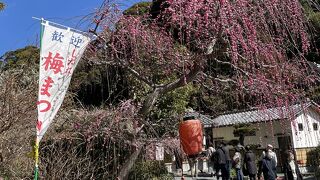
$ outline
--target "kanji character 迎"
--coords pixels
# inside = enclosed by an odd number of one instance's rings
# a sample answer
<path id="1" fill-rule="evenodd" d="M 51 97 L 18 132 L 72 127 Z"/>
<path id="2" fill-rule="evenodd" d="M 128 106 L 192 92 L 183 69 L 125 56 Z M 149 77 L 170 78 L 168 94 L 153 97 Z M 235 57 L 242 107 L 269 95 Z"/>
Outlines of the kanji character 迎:
<path id="1" fill-rule="evenodd" d="M 81 47 L 78 45 L 81 44 L 83 41 L 80 36 L 78 37 L 72 36 L 70 43 L 71 44 L 72 44 L 77 48 Z"/>

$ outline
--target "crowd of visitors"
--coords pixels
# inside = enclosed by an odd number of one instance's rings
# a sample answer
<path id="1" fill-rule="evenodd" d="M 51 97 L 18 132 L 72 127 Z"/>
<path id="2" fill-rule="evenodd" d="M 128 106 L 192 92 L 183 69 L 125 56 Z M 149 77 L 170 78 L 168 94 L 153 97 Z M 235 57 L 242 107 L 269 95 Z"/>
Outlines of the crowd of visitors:
<path id="1" fill-rule="evenodd" d="M 230 156 L 230 152 L 228 147 L 226 143 L 222 142 L 215 149 L 212 144 L 210 144 L 204 156 L 207 161 L 208 165 L 208 173 L 212 176 L 216 176 L 217 179 L 228 180 L 230 179 L 230 175 L 231 169 L 234 169 L 236 175 L 235 176 L 237 180 L 243 180 L 244 176 L 248 176 L 248 179 L 253 180 L 259 179 L 268 180 L 276 180 L 278 176 L 277 175 L 276 167 L 278 162 L 276 154 L 273 150 L 273 146 L 269 144 L 263 152 L 261 156 L 257 160 L 255 154 L 249 145 L 245 147 L 238 145 L 233 148 L 235 152 L 232 158 Z M 284 175 L 285 180 L 302 180 L 303 178 L 300 172 L 292 151 L 287 151 L 286 155 L 286 159 L 283 165 L 283 169 Z M 198 167 L 201 173 L 203 170 L 203 163 L 204 158 L 202 157 Z"/>

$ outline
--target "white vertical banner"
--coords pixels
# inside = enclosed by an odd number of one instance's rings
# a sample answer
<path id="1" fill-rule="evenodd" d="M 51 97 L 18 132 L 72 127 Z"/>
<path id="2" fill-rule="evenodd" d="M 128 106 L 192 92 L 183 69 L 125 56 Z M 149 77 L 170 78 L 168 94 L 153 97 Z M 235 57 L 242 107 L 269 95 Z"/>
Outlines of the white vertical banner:
<path id="1" fill-rule="evenodd" d="M 39 76 L 39 88 L 37 105 L 38 109 L 37 134 L 37 141 L 39 142 L 42 138 L 52 122 L 62 103 L 69 85 L 73 72 L 77 65 L 86 47 L 89 43 L 91 39 L 83 33 L 67 28 L 60 27 L 52 25 L 47 20 L 42 22 L 43 31 L 41 41 L 40 63 Z"/>

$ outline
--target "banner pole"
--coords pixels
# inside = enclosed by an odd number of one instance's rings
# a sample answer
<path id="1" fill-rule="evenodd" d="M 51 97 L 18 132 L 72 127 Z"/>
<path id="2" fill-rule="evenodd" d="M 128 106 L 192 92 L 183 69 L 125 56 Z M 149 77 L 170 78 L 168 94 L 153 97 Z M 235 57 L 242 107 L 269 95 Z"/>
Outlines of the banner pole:
<path id="1" fill-rule="evenodd" d="M 38 131 L 39 131 L 36 127 L 37 131 L 37 135 L 35 140 L 35 144 L 33 148 L 34 148 L 35 165 L 34 176 L 34 180 L 38 180 L 39 172 L 39 143 L 40 139 L 38 137 Z M 40 28 L 40 51 L 41 53 L 42 43 L 43 34 L 44 26 L 43 28 L 42 22 L 44 21 L 42 17 L 41 19 Z"/>
<path id="2" fill-rule="evenodd" d="M 34 147 L 35 155 L 35 167 L 34 176 L 34 180 L 38 180 L 39 172 L 39 166 L 38 168 L 39 160 L 39 142 L 37 137 L 36 142 Z"/>

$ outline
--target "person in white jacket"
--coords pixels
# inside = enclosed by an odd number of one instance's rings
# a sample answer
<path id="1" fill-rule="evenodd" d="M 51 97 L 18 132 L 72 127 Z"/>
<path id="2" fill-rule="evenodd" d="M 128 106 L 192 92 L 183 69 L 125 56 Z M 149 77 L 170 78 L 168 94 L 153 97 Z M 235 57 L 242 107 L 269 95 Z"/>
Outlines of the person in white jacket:
<path id="1" fill-rule="evenodd" d="M 214 149 L 212 144 L 209 144 L 209 148 L 207 150 L 207 155 L 208 171 L 208 175 L 209 173 L 212 177 L 214 173 L 214 171 L 213 173 L 214 167 L 214 158 L 216 150 Z"/>
<path id="2" fill-rule="evenodd" d="M 235 167 L 236 173 L 236 179 L 239 180 L 243 180 L 243 176 L 242 167 L 241 168 L 242 164 L 242 160 L 243 162 L 242 156 L 240 152 L 240 148 L 239 147 L 235 147 L 235 153 L 233 159 L 234 169 Z"/>

